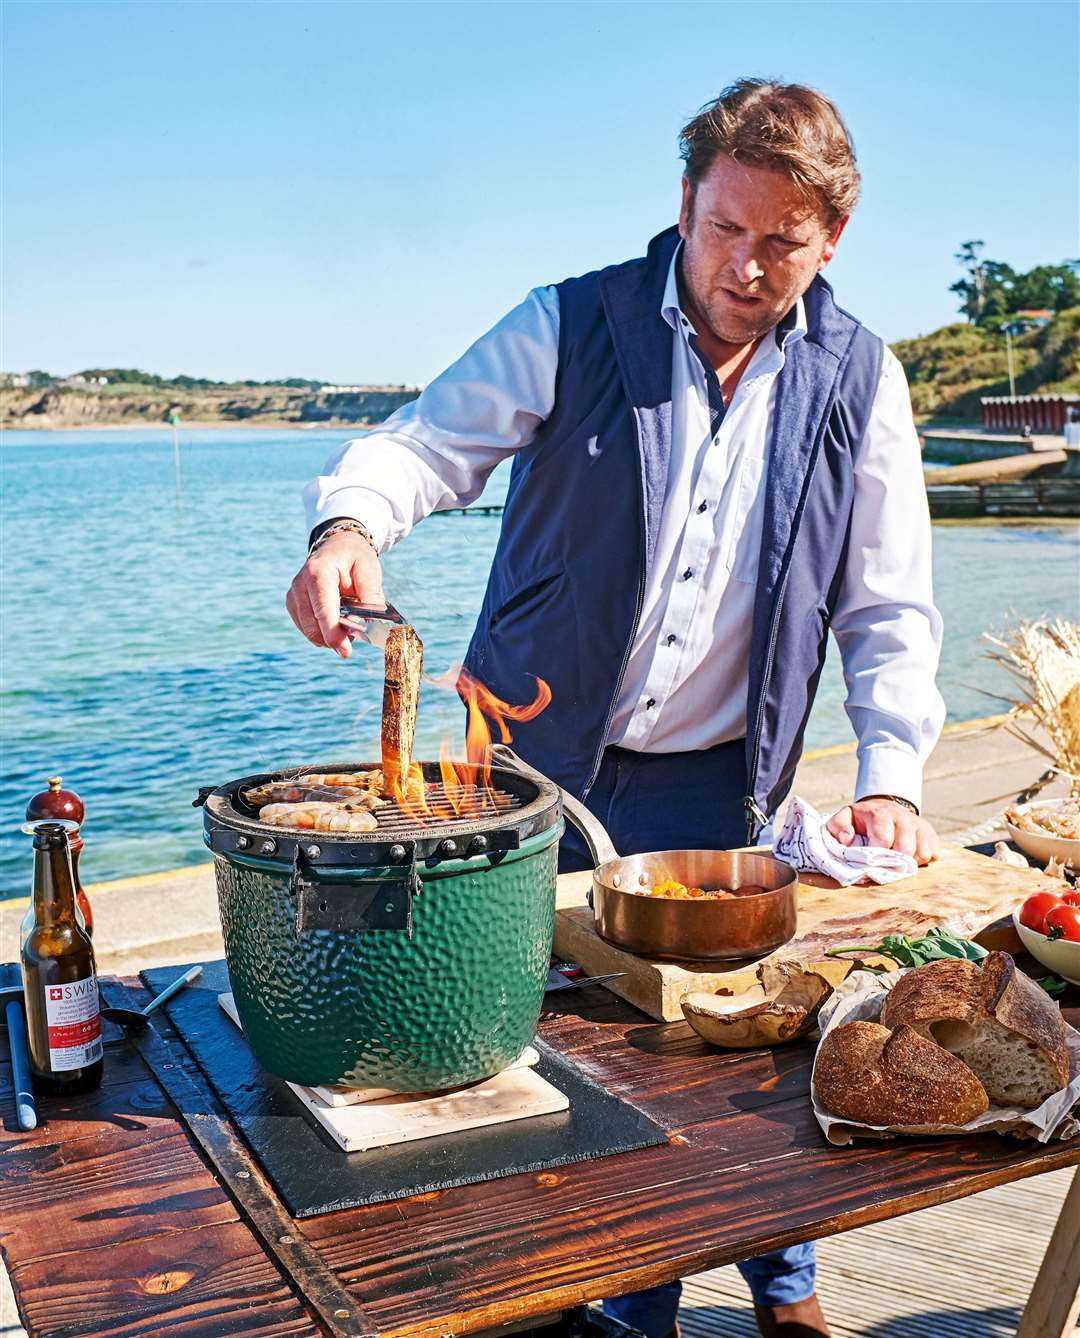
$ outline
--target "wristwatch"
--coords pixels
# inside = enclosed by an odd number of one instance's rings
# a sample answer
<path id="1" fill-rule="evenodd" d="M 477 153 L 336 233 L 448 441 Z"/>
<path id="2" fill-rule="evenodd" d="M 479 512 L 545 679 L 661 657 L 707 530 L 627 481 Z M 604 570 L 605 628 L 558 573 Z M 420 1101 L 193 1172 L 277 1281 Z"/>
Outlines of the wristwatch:
<path id="1" fill-rule="evenodd" d="M 916 816 L 920 816 L 920 810 L 914 803 L 907 799 L 896 795 L 888 794 L 873 794 L 861 796 L 857 803 L 864 799 L 881 798 L 897 804 L 906 809 Z"/>

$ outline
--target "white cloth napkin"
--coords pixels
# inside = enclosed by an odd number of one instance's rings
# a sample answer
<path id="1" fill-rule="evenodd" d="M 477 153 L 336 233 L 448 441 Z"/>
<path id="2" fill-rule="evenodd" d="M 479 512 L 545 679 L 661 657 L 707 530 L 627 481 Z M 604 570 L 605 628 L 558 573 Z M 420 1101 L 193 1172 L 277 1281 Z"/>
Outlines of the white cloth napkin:
<path id="1" fill-rule="evenodd" d="M 774 843 L 774 855 L 800 870 L 820 872 L 844 886 L 862 882 L 884 884 L 914 875 L 918 867 L 915 858 L 899 851 L 867 845 L 864 837 L 857 835 L 852 846 L 843 846 L 826 828 L 826 821 L 806 800 L 792 796 L 783 828 Z"/>

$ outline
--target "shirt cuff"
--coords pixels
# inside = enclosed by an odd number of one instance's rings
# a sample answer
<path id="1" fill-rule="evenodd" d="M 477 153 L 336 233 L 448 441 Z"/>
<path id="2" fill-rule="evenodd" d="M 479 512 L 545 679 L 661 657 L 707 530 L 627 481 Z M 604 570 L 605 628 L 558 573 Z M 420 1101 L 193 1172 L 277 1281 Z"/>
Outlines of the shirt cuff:
<path id="1" fill-rule="evenodd" d="M 381 554 L 389 547 L 394 518 L 392 508 L 386 499 L 369 489 L 356 486 L 349 486 L 328 491 L 307 499 L 307 516 L 310 544 L 316 532 L 324 528 L 331 521 L 345 518 L 355 520 L 364 525 L 371 536 L 377 551 Z"/>
<path id="2" fill-rule="evenodd" d="M 858 756 L 858 769 L 854 794 L 856 799 L 873 795 L 893 795 L 907 800 L 922 811 L 922 764 L 913 753 L 902 747 L 875 745 L 861 751 Z"/>

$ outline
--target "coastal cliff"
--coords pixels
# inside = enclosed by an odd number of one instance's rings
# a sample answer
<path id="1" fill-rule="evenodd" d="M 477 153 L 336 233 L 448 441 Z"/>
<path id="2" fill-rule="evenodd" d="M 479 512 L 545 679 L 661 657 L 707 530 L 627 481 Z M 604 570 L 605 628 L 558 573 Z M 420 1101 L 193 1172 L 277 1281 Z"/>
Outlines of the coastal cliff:
<path id="1" fill-rule="evenodd" d="M 317 391 L 275 386 L 226 386 L 192 390 L 136 384 L 95 386 L 57 383 L 48 387 L 0 387 L 0 427 L 46 429 L 167 423 L 175 413 L 185 425 L 267 425 L 320 423 L 328 426 L 379 423 L 417 396 L 420 388 L 410 386 L 335 388 Z"/>

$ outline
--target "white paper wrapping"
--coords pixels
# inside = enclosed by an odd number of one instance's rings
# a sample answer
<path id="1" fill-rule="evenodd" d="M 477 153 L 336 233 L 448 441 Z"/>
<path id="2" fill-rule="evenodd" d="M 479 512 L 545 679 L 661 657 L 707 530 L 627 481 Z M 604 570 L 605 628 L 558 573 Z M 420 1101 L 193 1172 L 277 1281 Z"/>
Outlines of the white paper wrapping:
<path id="1" fill-rule="evenodd" d="M 1080 1033 L 1066 1024 L 1070 1064 L 1070 1084 L 1034 1110 L 991 1105 L 983 1115 L 963 1125 L 899 1126 L 877 1126 L 842 1120 L 830 1113 L 819 1101 L 816 1086 L 816 1060 L 811 1082 L 811 1094 L 814 1113 L 828 1140 L 835 1145 L 848 1145 L 854 1137 L 887 1137 L 899 1134 L 920 1135 L 932 1134 L 951 1135 L 973 1132 L 995 1131 L 1045 1142 L 1068 1139 L 1080 1134 L 1080 1124 L 1071 1112 L 1080 1100 Z M 889 990 L 911 967 L 878 976 L 864 971 L 853 972 L 837 989 L 821 1009 L 819 1023 L 822 1039 L 835 1027 L 857 1020 L 877 1022 Z"/>
<path id="2" fill-rule="evenodd" d="M 857 835 L 852 846 L 844 846 L 827 830 L 826 821 L 813 806 L 797 796 L 792 796 L 783 827 L 774 844 L 774 855 L 797 869 L 821 873 L 843 886 L 870 882 L 880 885 L 913 876 L 918 870 L 916 859 L 900 851 L 867 845 L 864 837 Z"/>

